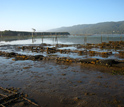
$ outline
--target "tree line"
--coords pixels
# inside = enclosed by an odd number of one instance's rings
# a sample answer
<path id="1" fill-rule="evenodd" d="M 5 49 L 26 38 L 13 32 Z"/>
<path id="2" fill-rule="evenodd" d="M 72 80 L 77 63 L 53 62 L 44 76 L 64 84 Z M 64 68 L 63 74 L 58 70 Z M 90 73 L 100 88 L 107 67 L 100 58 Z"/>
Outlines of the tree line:
<path id="1" fill-rule="evenodd" d="M 16 31 L 6 30 L 4 31 L 0 31 L 0 35 L 3 36 L 28 36 L 32 35 L 32 33 L 34 34 L 33 35 L 41 36 L 44 35 L 70 35 L 70 33 L 66 32 L 29 32 L 21 31 Z"/>

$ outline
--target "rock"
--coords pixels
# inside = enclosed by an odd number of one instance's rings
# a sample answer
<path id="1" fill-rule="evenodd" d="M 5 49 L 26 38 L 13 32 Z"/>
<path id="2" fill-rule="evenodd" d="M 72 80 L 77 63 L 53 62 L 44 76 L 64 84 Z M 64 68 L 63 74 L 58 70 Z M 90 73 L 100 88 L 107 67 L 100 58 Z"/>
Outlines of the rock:
<path id="1" fill-rule="evenodd" d="M 11 60 L 15 61 L 17 60 L 13 59 Z"/>
<path id="2" fill-rule="evenodd" d="M 83 51 L 79 51 L 78 54 L 81 55 L 83 54 Z"/>
<path id="3" fill-rule="evenodd" d="M 43 55 L 37 55 L 33 57 L 35 60 L 42 60 L 43 59 Z"/>

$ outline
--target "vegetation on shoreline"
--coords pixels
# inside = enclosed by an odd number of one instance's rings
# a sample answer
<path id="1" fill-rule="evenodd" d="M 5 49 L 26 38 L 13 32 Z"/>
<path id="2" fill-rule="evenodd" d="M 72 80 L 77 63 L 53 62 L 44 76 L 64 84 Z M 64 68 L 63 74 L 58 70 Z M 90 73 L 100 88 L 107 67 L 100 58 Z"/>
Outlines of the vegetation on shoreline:
<path id="1" fill-rule="evenodd" d="M 20 31 L 16 31 L 7 30 L 3 31 L 0 31 L 0 36 L 31 36 L 32 34 L 32 32 Z M 39 36 L 44 35 L 42 36 L 46 35 L 44 36 L 49 35 L 71 35 L 67 32 L 33 32 L 33 35 L 37 35 L 37 36 L 41 35 Z"/>

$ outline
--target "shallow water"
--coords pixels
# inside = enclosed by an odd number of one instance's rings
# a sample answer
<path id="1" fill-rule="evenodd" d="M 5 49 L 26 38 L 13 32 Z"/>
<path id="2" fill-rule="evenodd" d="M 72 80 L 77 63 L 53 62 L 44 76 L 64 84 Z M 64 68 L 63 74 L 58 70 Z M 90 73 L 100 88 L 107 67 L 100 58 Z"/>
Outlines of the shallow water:
<path id="1" fill-rule="evenodd" d="M 63 37 L 64 36 L 57 37 L 53 36 L 52 38 L 51 36 L 45 37 L 37 37 L 24 39 L 20 39 L 16 38 L 16 40 L 14 39 L 13 38 L 5 41 L 5 39 L 3 38 L 1 38 L 0 45 L 0 50 L 10 52 L 16 52 L 20 54 L 31 55 L 42 55 L 47 56 L 49 55 L 45 52 L 33 52 L 28 50 L 22 51 L 24 50 L 20 50 L 16 47 L 21 46 L 27 46 L 34 45 L 36 46 L 41 45 L 45 43 L 46 44 L 50 44 L 50 46 L 45 46 L 48 47 L 55 47 L 56 44 L 70 44 L 70 46 L 66 47 L 58 47 L 58 49 L 62 49 L 62 50 L 66 49 L 71 50 L 85 50 L 89 51 L 106 52 L 110 51 L 114 54 L 105 58 L 104 58 L 100 56 L 92 56 L 92 57 L 88 55 L 79 56 L 77 53 L 62 54 L 58 52 L 53 54 L 48 54 L 51 55 L 55 55 L 59 57 L 63 57 L 78 58 L 82 59 L 87 58 L 91 58 L 108 59 L 116 59 L 123 60 L 123 58 L 120 58 L 113 56 L 119 52 L 117 51 L 122 51 L 120 50 L 115 50 L 111 49 L 107 50 L 105 49 L 103 50 L 96 48 L 89 49 L 81 48 L 78 49 L 78 46 L 76 45 L 81 44 L 86 45 L 88 43 L 92 44 L 96 44 L 104 42 L 115 41 L 124 41 L 124 34 L 105 34 L 96 34 L 98 35 L 86 36 L 73 36 L 71 35 Z"/>
<path id="2" fill-rule="evenodd" d="M 14 40 L 13 38 L 6 41 L 5 40 L 3 36 L 0 40 L 0 45 L 5 45 L 9 44 L 12 45 L 25 44 L 23 45 L 30 44 L 39 44 L 43 43 L 50 44 L 58 44 L 56 43 L 61 44 L 81 44 L 92 43 L 90 44 L 94 43 L 96 43 L 94 44 L 103 42 L 116 41 L 124 41 L 124 34 L 95 34 L 97 35 L 87 36 L 73 36 L 71 35 L 63 37 L 63 36 L 58 37 L 52 36 L 54 37 L 49 36 L 45 37 L 40 36 L 42 37 L 35 37 L 32 39 L 33 38 L 21 39 L 22 40 L 18 39 Z"/>

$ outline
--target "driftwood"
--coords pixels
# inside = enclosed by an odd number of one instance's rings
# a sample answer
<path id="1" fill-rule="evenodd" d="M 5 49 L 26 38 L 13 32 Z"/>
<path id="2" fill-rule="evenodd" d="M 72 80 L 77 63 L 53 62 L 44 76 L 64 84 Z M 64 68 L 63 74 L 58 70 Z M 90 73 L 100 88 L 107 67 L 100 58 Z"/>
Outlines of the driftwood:
<path id="1" fill-rule="evenodd" d="M 24 96 L 23 99 L 36 106 L 39 107 L 39 105 L 26 98 Z"/>
<path id="2" fill-rule="evenodd" d="M 0 90 L 4 91 L 1 93 L 0 94 L 1 98 L 2 97 L 0 100 L 0 107 L 7 107 L 8 105 L 12 105 L 17 103 L 21 101 L 20 100 L 23 102 L 24 101 L 28 102 L 28 104 L 31 104 L 37 107 L 39 107 L 39 105 L 26 98 L 25 95 L 17 92 L 15 92 L 14 88 L 9 89 L 1 87 L 0 86 Z"/>

